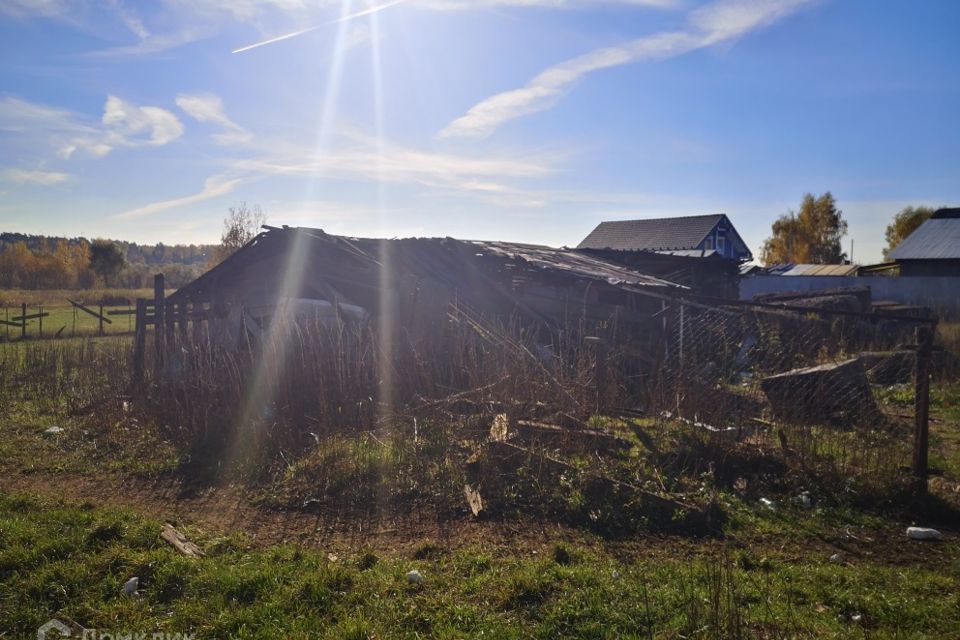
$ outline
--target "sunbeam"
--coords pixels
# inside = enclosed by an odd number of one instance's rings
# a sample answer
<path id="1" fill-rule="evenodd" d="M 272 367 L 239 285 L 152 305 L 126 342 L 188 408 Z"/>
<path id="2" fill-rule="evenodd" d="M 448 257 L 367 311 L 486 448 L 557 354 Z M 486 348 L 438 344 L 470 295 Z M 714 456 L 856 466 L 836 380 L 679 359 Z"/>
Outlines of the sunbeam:
<path id="1" fill-rule="evenodd" d="M 286 253 L 288 258 L 284 267 L 276 304 L 272 317 L 268 318 L 265 332 L 261 334 L 260 344 L 251 346 L 254 369 L 246 394 L 246 398 L 237 423 L 227 459 L 228 464 L 244 460 L 251 453 L 255 455 L 261 451 L 266 432 L 270 427 L 275 384 L 279 379 L 289 356 L 292 336 L 290 330 L 297 311 L 296 300 L 301 297 L 301 289 L 306 268 L 308 240 L 304 234 L 291 234 L 293 245 Z M 246 310 L 241 310 L 241 322 L 244 336 L 248 337 Z"/>

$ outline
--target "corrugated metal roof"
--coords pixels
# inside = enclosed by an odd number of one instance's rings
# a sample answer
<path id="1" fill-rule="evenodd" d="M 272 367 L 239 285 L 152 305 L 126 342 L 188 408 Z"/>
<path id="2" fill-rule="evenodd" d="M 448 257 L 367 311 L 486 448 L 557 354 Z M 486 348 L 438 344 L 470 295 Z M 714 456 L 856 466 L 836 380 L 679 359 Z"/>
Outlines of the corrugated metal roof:
<path id="1" fill-rule="evenodd" d="M 891 252 L 890 257 L 895 260 L 941 259 L 960 259 L 960 218 L 952 217 L 932 218 L 924 223 Z"/>
<path id="2" fill-rule="evenodd" d="M 686 288 L 681 285 L 656 277 L 639 273 L 634 270 L 590 255 L 569 250 L 537 245 L 492 241 L 466 241 L 483 251 L 499 255 L 515 260 L 521 260 L 540 269 L 555 270 L 579 277 L 605 281 L 612 285 L 626 285 L 674 288 Z M 449 238 L 449 242 L 459 242 Z"/>
<path id="3" fill-rule="evenodd" d="M 785 264 L 768 268 L 766 272 L 772 275 L 789 276 L 832 276 L 836 277 L 851 276 L 856 276 L 859 268 L 855 265 L 832 265 L 810 264 Z"/>
<path id="4" fill-rule="evenodd" d="M 683 257 L 706 258 L 713 257 L 719 255 L 717 251 L 715 250 L 690 249 L 690 250 L 685 249 L 683 250 L 678 250 L 656 251 L 655 253 L 662 255 L 669 255 Z"/>
<path id="5" fill-rule="evenodd" d="M 645 250 L 658 251 L 696 249 L 703 240 L 724 216 L 720 214 L 698 216 L 602 222 L 577 246 L 581 249 Z"/>

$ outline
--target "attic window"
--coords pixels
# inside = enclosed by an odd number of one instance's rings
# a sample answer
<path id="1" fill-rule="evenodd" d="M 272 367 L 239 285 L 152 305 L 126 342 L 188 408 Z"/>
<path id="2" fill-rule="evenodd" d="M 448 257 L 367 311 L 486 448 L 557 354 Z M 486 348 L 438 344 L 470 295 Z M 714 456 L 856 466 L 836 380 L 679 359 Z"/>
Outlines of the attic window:
<path id="1" fill-rule="evenodd" d="M 705 242 L 704 249 L 708 251 L 713 249 L 713 244 L 714 240 L 713 237 L 708 237 Z"/>

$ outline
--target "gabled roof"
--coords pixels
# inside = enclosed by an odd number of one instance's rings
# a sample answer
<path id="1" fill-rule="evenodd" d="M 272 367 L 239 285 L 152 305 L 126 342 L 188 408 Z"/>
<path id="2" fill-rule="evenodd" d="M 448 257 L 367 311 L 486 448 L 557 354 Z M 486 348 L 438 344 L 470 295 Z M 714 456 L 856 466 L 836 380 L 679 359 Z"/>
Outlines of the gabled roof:
<path id="1" fill-rule="evenodd" d="M 668 251 L 696 249 L 717 224 L 726 217 L 723 213 L 697 216 L 601 222 L 578 246 L 579 249 L 609 249 L 631 251 Z"/>
<path id="2" fill-rule="evenodd" d="M 889 258 L 896 260 L 960 259 L 960 209 L 941 209 L 936 212 L 915 231 L 908 236 L 904 241 L 891 252 Z"/>

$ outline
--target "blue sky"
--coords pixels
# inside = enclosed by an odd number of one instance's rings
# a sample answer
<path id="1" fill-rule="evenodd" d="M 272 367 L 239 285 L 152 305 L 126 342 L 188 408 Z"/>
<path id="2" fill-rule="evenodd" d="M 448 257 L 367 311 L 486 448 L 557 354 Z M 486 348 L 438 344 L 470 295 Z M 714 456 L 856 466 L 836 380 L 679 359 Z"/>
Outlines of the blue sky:
<path id="1" fill-rule="evenodd" d="M 886 222 L 904 205 L 960 204 L 960 41 L 955 36 L 960 3 L 949 0 L 231 0 L 0 0 L 0 230 L 61 235 L 101 236 L 151 242 L 216 242 L 227 208 L 240 201 L 261 205 L 272 224 L 311 225 L 336 233 L 371 236 L 439 235 L 574 245 L 601 220 L 726 212 L 756 253 L 777 216 L 798 205 L 803 193 L 832 190 L 848 220 L 858 262 L 879 260 Z"/>

